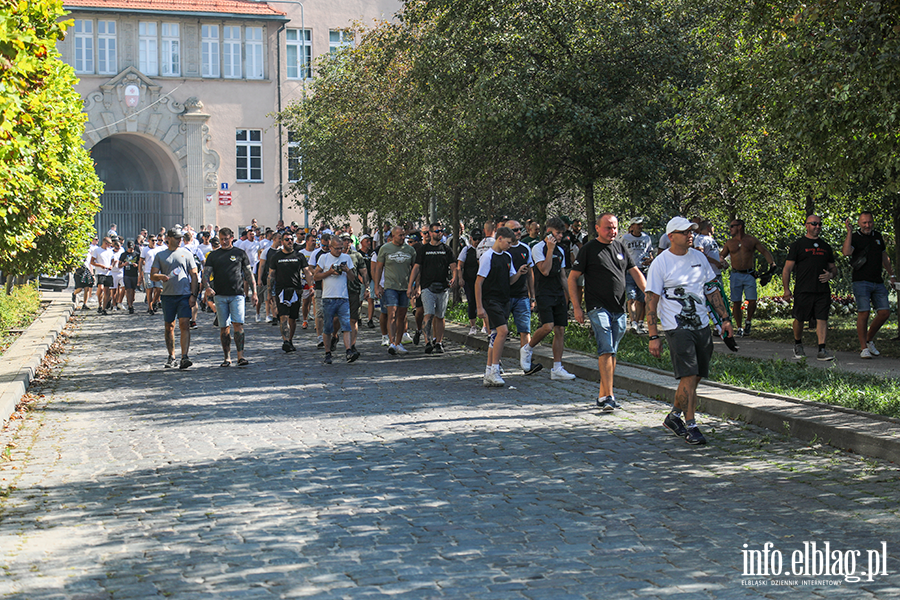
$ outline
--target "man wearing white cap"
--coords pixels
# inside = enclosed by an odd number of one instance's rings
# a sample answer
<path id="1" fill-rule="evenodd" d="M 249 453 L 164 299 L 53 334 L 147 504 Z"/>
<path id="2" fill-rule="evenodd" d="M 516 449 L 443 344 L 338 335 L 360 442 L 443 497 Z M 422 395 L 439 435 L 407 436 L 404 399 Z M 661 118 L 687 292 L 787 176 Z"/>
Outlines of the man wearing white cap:
<path id="1" fill-rule="evenodd" d="M 653 246 L 650 236 L 643 232 L 644 217 L 633 217 L 628 224 L 628 229 L 621 239 L 636 266 L 646 276 L 648 267 L 653 258 Z M 644 293 L 638 286 L 630 274 L 626 272 L 626 291 L 628 299 L 628 308 L 631 321 L 630 327 L 636 334 L 646 334 L 647 332 L 644 322 L 645 308 L 645 298 Z"/>
<path id="2" fill-rule="evenodd" d="M 670 241 L 670 247 L 656 258 L 649 268 L 645 292 L 647 299 L 647 320 L 650 337 L 649 349 L 652 356 L 659 357 L 662 350 L 659 323 L 663 327 L 673 364 L 674 376 L 679 379 L 672 410 L 664 419 L 664 427 L 690 444 L 703 445 L 707 441 L 695 423 L 695 412 L 697 400 L 697 387 L 701 379 L 708 376 L 713 347 L 705 298 L 721 318 L 728 336 L 733 335 L 732 324 L 718 286 L 706 285 L 715 279 L 715 274 L 705 256 L 693 247 L 693 233 L 699 226 L 678 215 L 669 221 L 666 228 L 666 234 Z"/>

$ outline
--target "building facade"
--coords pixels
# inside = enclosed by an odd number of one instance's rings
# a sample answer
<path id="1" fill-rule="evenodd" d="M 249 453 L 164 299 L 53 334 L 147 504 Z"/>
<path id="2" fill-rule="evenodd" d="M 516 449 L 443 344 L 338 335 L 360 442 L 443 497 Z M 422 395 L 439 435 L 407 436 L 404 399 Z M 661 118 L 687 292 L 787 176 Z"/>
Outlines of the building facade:
<path id="1" fill-rule="evenodd" d="M 134 237 L 142 227 L 151 230 L 189 223 L 196 229 L 207 223 L 238 229 L 256 218 L 260 224 L 274 226 L 279 219 L 304 223 L 311 218 L 287 196 L 288 188 L 299 176 L 303 144 L 274 122 L 274 114 L 281 108 L 302 98 L 315 72 L 316 57 L 354 42 L 353 23 L 392 18 L 401 6 L 399 0 L 324 0 L 256 2 L 245 0 L 65 0 L 64 5 L 74 23 L 58 46 L 64 61 L 73 66 L 79 79 L 76 89 L 82 96 L 88 118 L 84 138 L 105 188 L 96 228 L 103 233 L 112 222 L 125 237 Z"/>

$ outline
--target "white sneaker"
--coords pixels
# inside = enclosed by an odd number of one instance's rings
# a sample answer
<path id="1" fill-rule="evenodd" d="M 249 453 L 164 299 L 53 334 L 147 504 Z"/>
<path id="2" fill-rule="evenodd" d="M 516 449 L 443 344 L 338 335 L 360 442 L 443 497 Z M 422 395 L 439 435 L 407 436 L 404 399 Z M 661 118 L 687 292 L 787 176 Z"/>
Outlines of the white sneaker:
<path id="1" fill-rule="evenodd" d="M 273 319 L 271 316 L 267 316 L 266 319 L 266 323 L 271 323 Z"/>
<path id="2" fill-rule="evenodd" d="M 520 365 L 523 371 L 528 371 L 531 367 L 533 350 L 528 343 L 520 348 Z"/>
<path id="3" fill-rule="evenodd" d="M 869 348 L 864 348 L 860 353 L 860 358 L 863 359 L 871 359 L 873 358 L 873 354 L 871 352 Z"/>
<path id="4" fill-rule="evenodd" d="M 480 332 L 485 335 L 488 335 L 489 332 L 488 332 L 484 326 L 483 325 L 480 331 Z"/>
<path id="5" fill-rule="evenodd" d="M 478 330 L 477 327 L 473 326 L 472 326 L 469 331 L 468 335 L 470 336 L 474 336 L 478 334 Z"/>
<path id="6" fill-rule="evenodd" d="M 255 322 L 259 323 L 260 322 L 260 318 L 259 314 L 256 314 L 255 317 Z"/>
<path id="7" fill-rule="evenodd" d="M 638 322 L 638 334 L 641 335 L 648 335 L 649 332 L 644 322 Z"/>
<path id="8" fill-rule="evenodd" d="M 413 342 L 412 337 L 407 333 L 409 332 L 405 332 L 402 337 L 401 342 L 403 344 L 410 344 Z"/>
<path id="9" fill-rule="evenodd" d="M 571 380 L 577 377 L 567 371 L 562 367 L 557 368 L 553 368 L 551 371 L 551 380 Z"/>
<path id="10" fill-rule="evenodd" d="M 381 346 L 385 346 L 386 347 L 391 345 L 389 339 L 388 335 L 383 335 L 382 337 Z"/>
<path id="11" fill-rule="evenodd" d="M 633 333 L 638 334 L 640 333 L 638 323 L 637 321 L 632 321 L 629 328 Z"/>
<path id="12" fill-rule="evenodd" d="M 499 374 L 488 368 L 485 373 L 483 383 L 484 387 L 501 387 L 505 386 L 505 382 Z"/>
<path id="13" fill-rule="evenodd" d="M 880 352 L 875 348 L 874 341 L 868 341 L 867 344 L 867 349 L 872 356 L 880 356 Z"/>
<path id="14" fill-rule="evenodd" d="M 407 354 L 410 352 L 401 344 L 395 346 L 395 350 L 396 350 L 398 354 Z"/>

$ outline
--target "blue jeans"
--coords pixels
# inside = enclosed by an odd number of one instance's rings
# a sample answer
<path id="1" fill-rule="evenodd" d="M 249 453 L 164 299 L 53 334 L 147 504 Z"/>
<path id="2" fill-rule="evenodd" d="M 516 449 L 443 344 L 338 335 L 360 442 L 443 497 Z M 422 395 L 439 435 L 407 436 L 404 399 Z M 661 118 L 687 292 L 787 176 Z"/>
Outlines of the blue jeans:
<path id="1" fill-rule="evenodd" d="M 245 297 L 242 295 L 229 296 L 215 295 L 214 299 L 220 328 L 228 327 L 233 323 L 243 324 L 245 315 Z"/>
<path id="2" fill-rule="evenodd" d="M 890 310 L 888 293 L 883 283 L 864 281 L 854 281 L 852 285 L 853 292 L 857 306 L 857 312 L 871 312 L 873 304 L 876 311 Z"/>
<path id="3" fill-rule="evenodd" d="M 382 300 L 383 305 L 390 307 L 390 306 L 409 307 L 409 301 L 406 290 L 401 290 L 383 289 Z"/>
<path id="4" fill-rule="evenodd" d="M 605 309 L 601 308 L 597 308 L 587 313 L 593 329 L 597 346 L 598 355 L 611 354 L 616 354 L 620 342 L 625 333 L 627 324 L 627 313 L 612 313 Z"/>
<path id="5" fill-rule="evenodd" d="M 510 303 L 510 307 L 517 333 L 530 333 L 531 325 L 531 314 L 530 305 L 532 301 L 526 296 L 518 298 L 511 298 Z"/>
<path id="6" fill-rule="evenodd" d="M 351 331 L 349 298 L 323 298 L 324 324 L 324 334 L 334 334 L 333 319 L 338 316 L 343 331 L 347 332 Z"/>
<path id="7" fill-rule="evenodd" d="M 625 277 L 627 299 L 634 300 L 642 303 L 645 302 L 645 294 L 636 284 L 630 273 L 626 272 Z"/>

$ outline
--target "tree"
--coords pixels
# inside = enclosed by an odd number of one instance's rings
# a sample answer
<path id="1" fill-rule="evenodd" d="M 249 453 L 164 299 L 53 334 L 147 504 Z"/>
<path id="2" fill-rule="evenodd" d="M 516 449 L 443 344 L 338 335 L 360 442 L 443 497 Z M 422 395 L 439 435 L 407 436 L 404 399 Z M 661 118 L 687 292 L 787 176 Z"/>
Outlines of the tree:
<path id="1" fill-rule="evenodd" d="M 85 120 L 80 96 L 74 90 L 75 76 L 72 68 L 61 61 L 55 45 L 71 22 L 56 22 L 64 14 L 60 0 L 40 0 L 35 2 L 5 3 L 0 7 L 0 171 L 0 270 L 8 274 L 27 274 L 41 271 L 61 272 L 75 265 L 86 251 L 93 229 L 93 217 L 100 209 L 99 198 L 102 188 L 81 138 Z"/>

